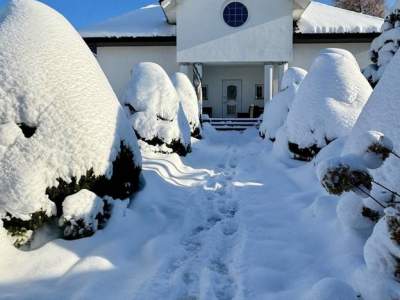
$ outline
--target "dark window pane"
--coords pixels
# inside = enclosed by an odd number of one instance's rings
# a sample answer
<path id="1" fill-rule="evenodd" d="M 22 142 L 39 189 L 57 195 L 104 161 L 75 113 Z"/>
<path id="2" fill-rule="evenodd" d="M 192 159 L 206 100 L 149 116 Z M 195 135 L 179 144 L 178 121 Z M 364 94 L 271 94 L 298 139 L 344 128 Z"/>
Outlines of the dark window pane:
<path id="1" fill-rule="evenodd" d="M 234 27 L 238 27 L 242 25 L 247 21 L 248 17 L 248 12 L 247 7 L 243 4 L 239 2 L 232 2 L 228 4 L 224 10 L 223 14 L 224 20 L 228 25 Z"/>

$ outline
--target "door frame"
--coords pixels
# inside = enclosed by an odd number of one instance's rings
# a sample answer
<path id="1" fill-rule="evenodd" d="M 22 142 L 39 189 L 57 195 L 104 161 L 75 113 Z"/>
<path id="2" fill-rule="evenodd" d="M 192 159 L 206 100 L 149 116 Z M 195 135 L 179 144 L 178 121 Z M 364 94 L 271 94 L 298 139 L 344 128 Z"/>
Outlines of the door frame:
<path id="1" fill-rule="evenodd" d="M 243 100 L 243 80 L 241 79 L 223 79 L 222 82 L 221 99 L 222 111 L 221 109 L 222 114 L 222 118 L 228 118 L 225 113 L 226 111 L 225 102 L 224 104 L 225 99 L 224 95 L 225 89 L 225 83 L 235 81 L 239 83 L 240 89 L 240 103 L 237 104 L 237 109 L 236 114 L 238 115 L 239 112 L 242 112 Z"/>

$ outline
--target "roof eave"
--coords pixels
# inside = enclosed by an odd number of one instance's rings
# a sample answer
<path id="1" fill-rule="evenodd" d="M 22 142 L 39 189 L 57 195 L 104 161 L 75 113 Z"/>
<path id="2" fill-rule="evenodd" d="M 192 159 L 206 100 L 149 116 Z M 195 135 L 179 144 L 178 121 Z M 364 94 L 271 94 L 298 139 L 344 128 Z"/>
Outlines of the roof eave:
<path id="1" fill-rule="evenodd" d="M 165 16 L 167 23 L 171 25 L 176 25 L 176 0 L 159 0 L 160 7 L 161 7 Z"/>
<path id="2" fill-rule="evenodd" d="M 335 43 L 370 43 L 377 37 L 382 33 L 377 32 L 365 33 L 302 33 L 296 32 L 293 36 L 293 43 L 298 44 L 312 44 Z"/>

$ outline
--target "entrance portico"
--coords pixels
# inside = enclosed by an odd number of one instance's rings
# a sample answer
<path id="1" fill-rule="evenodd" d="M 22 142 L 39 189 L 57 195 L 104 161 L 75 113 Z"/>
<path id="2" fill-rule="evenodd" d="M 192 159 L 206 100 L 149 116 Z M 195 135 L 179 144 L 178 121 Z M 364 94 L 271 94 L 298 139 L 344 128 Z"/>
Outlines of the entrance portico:
<path id="1" fill-rule="evenodd" d="M 202 90 L 200 103 L 201 103 L 203 113 L 208 115 L 213 118 L 257 118 L 263 111 L 264 105 L 266 101 L 270 101 L 274 94 L 278 92 L 282 73 L 287 64 L 283 63 L 233 63 L 227 64 L 205 63 L 201 64 L 197 63 L 195 69 L 193 64 L 180 64 L 180 71 L 186 74 L 190 78 L 196 79 L 200 69 L 201 73 L 201 80 Z"/>

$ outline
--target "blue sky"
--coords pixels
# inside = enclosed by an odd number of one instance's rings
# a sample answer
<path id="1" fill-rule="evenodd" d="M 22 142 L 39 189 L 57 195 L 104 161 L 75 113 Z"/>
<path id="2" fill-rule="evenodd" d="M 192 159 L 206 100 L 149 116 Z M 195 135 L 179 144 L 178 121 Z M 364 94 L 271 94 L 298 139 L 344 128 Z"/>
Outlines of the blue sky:
<path id="1" fill-rule="evenodd" d="M 157 0 L 40 0 L 43 2 L 54 8 L 66 16 L 75 27 L 82 28 L 91 24 L 99 22 L 111 17 L 119 15 L 149 3 L 155 2 Z M 0 5 L 3 5 L 8 0 L 0 0 Z M 331 0 L 320 0 L 321 2 L 330 3 Z"/>

